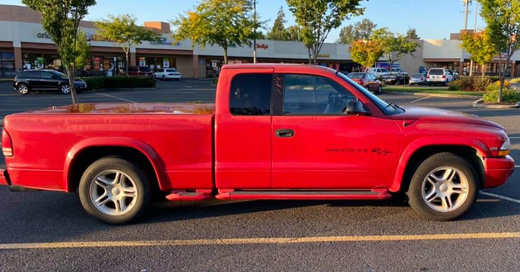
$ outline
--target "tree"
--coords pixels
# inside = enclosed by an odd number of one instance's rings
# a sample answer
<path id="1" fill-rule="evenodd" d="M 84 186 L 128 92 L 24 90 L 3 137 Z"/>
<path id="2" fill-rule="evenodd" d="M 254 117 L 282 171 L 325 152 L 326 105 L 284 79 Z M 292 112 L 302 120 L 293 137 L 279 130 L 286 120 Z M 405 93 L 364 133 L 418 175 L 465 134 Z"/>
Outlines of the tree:
<path id="1" fill-rule="evenodd" d="M 76 59 L 77 55 L 76 46 L 78 34 L 79 23 L 88 13 L 88 8 L 96 4 L 96 0 L 22 0 L 22 3 L 28 7 L 40 13 L 42 18 L 42 25 L 44 29 L 49 35 L 58 48 L 58 52 L 62 61 L 65 66 L 69 80 L 69 88 L 71 95 L 73 104 L 77 104 L 77 96 L 74 83 L 75 81 L 74 72 L 76 69 Z"/>
<path id="2" fill-rule="evenodd" d="M 495 45 L 486 31 L 482 31 L 475 33 L 467 33 L 463 34 L 461 47 L 471 54 L 471 59 L 482 66 L 489 62 L 493 60 L 494 57 L 498 55 Z M 482 69 L 482 76 L 484 76 L 484 69 Z"/>
<path id="3" fill-rule="evenodd" d="M 406 38 L 415 40 L 419 40 L 420 38 L 417 34 L 415 28 L 409 28 L 406 34 Z"/>
<path id="4" fill-rule="evenodd" d="M 377 61 L 383 54 L 383 49 L 381 46 L 380 42 L 371 40 L 358 40 L 353 42 L 350 51 L 351 56 L 352 60 L 366 67 L 373 67 Z"/>
<path id="5" fill-rule="evenodd" d="M 292 41 L 303 41 L 303 38 L 301 34 L 301 29 L 299 26 L 295 25 L 293 26 L 289 26 L 291 27 L 287 28 L 287 39 L 285 40 Z"/>
<path id="6" fill-rule="evenodd" d="M 376 29 L 377 25 L 369 19 L 363 19 L 362 21 L 358 22 L 353 25 L 349 25 L 341 29 L 339 42 L 346 44 L 349 44 L 356 40 L 368 40 L 371 36 L 373 31 Z"/>
<path id="7" fill-rule="evenodd" d="M 348 19 L 352 16 L 362 15 L 365 9 L 359 7 L 360 0 L 286 0 L 295 18 L 297 23 L 301 28 L 301 32 L 304 44 L 308 49 L 309 59 L 309 63 L 317 64 L 317 59 L 322 46 L 331 30 L 340 26 L 344 19 Z"/>
<path id="8" fill-rule="evenodd" d="M 287 21 L 285 19 L 285 14 L 282 7 L 280 7 L 280 9 L 275 20 L 272 28 L 267 34 L 267 38 L 271 40 L 287 40 L 288 35 L 287 30 L 284 25 Z"/>
<path id="9" fill-rule="evenodd" d="M 85 32 L 81 30 L 79 30 L 77 36 L 76 53 L 77 51 L 76 60 L 76 70 L 78 66 L 79 67 L 83 67 L 89 62 L 91 53 L 91 47 L 88 41 L 87 40 Z M 74 71 L 76 77 L 78 71 Z"/>
<path id="10" fill-rule="evenodd" d="M 495 46 L 496 51 L 502 53 L 499 54 L 500 82 L 500 87 L 498 99 L 498 103 L 502 101 L 502 97 L 505 79 L 505 72 L 506 68 L 509 63 L 512 56 L 519 48 L 520 26 L 520 1 L 516 0 L 478 0 L 481 5 L 481 15 L 487 25 L 486 31 Z M 506 60 L 503 62 L 504 55 Z"/>
<path id="11" fill-rule="evenodd" d="M 97 34 L 104 39 L 118 43 L 124 52 L 126 61 L 126 75 L 128 75 L 129 61 L 129 55 L 131 47 L 139 44 L 145 41 L 160 41 L 161 36 L 155 32 L 151 30 L 136 24 L 136 18 L 130 15 L 118 15 L 120 16 L 109 15 L 107 19 L 101 20 L 94 23 L 98 31 Z"/>
<path id="12" fill-rule="evenodd" d="M 391 32 L 386 28 L 376 29 L 373 34 L 371 39 L 379 42 L 383 51 L 383 54 L 391 68 L 394 62 L 399 61 L 403 55 L 408 54 L 413 54 L 416 50 L 419 44 L 412 40 L 408 39 L 404 36 L 400 34 L 395 34 Z"/>
<path id="13" fill-rule="evenodd" d="M 193 48 L 196 44 L 204 48 L 206 44 L 221 46 L 224 51 L 224 63 L 227 63 L 227 52 L 229 47 L 240 46 L 245 44 L 250 45 L 250 40 L 254 32 L 255 24 L 253 16 L 251 14 L 252 8 L 250 0 L 202 0 L 199 5 L 195 7 L 195 11 L 189 11 L 187 16 L 181 16 L 172 23 L 178 27 L 173 35 L 176 42 L 186 39 L 191 39 Z"/>

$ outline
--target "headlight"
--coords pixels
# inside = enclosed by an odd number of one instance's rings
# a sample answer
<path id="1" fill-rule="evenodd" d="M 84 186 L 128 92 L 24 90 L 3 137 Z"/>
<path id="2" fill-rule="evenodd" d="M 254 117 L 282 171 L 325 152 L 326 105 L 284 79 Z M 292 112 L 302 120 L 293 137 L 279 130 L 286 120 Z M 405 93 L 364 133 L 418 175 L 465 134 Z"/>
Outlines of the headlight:
<path id="1" fill-rule="evenodd" d="M 508 155 L 509 154 L 510 144 L 510 140 L 508 136 L 506 136 L 506 138 L 499 151 L 498 156 L 503 157 Z"/>

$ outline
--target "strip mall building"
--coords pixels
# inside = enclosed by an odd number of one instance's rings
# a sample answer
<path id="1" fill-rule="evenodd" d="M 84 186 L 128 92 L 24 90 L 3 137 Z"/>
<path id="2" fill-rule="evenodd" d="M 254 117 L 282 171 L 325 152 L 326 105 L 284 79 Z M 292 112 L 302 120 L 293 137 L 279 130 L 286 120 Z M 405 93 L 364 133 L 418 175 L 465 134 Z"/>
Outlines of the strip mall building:
<path id="1" fill-rule="evenodd" d="M 0 77 L 14 77 L 16 72 L 24 69 L 45 68 L 59 69 L 62 65 L 55 46 L 47 33 L 42 29 L 40 14 L 22 6 L 0 5 Z M 162 41 L 157 43 L 144 42 L 130 49 L 130 66 L 147 66 L 152 69 L 175 67 L 186 78 L 214 77 L 218 73 L 223 62 L 223 50 L 218 46 L 192 47 L 190 41 L 182 41 L 173 45 L 169 24 L 162 22 L 146 22 L 145 26 L 153 29 L 162 34 Z M 468 74 L 470 67 L 469 55 L 460 48 L 459 34 L 452 34 L 450 40 L 418 40 L 420 46 L 414 54 L 404 56 L 399 62 L 400 68 L 410 73 L 420 72 L 433 67 L 442 67 L 457 71 L 461 74 Z M 80 26 L 86 34 L 91 46 L 91 59 L 85 69 L 94 75 L 109 75 L 126 65 L 123 51 L 117 44 L 99 39 L 93 22 L 83 21 Z M 258 62 L 308 63 L 308 51 L 301 42 L 258 40 L 257 45 Z M 341 70 L 352 71 L 359 69 L 359 65 L 350 60 L 349 45 L 329 43 L 324 44 L 318 59 L 319 64 Z M 249 63 L 253 61 L 253 46 L 229 48 L 229 63 Z M 507 76 L 520 76 L 520 53 L 516 52 L 508 66 Z M 497 73 L 498 59 L 484 66 L 484 73 L 492 75 Z M 480 67 L 474 66 L 474 71 L 480 73 Z"/>

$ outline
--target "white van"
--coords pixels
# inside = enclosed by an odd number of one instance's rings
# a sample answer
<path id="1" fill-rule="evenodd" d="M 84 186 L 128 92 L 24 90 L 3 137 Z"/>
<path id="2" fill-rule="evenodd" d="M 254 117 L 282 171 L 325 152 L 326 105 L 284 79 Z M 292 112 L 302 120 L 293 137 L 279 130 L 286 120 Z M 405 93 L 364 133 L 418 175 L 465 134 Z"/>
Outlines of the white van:
<path id="1" fill-rule="evenodd" d="M 384 68 L 373 67 L 371 68 L 366 68 L 365 71 L 366 73 L 370 73 L 374 75 L 378 78 L 380 78 L 384 75 L 389 74 L 389 72 L 388 70 Z"/>
<path id="2" fill-rule="evenodd" d="M 426 85 L 432 85 L 441 84 L 446 85 L 450 82 L 453 81 L 453 76 L 449 71 L 449 70 L 442 68 L 431 68 L 428 72 L 426 78 Z"/>

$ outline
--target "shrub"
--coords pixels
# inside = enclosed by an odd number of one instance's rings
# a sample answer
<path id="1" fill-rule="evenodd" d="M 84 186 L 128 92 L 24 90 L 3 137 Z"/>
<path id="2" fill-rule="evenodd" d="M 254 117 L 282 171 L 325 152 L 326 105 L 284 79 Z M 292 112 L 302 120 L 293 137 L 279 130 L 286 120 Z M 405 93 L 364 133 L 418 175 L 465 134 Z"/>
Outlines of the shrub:
<path id="1" fill-rule="evenodd" d="M 497 102 L 499 93 L 500 86 L 495 84 L 492 84 L 487 87 L 486 92 L 483 97 L 484 102 Z M 508 88 L 504 88 L 503 91 L 502 102 L 516 102 L 520 101 L 520 93 L 513 89 Z"/>
<path id="2" fill-rule="evenodd" d="M 109 88 L 146 88 L 155 87 L 155 81 L 153 78 L 145 77 L 137 77 L 117 76 L 112 77 L 90 77 L 82 78 L 87 84 L 88 90 L 102 89 Z"/>
<path id="3" fill-rule="evenodd" d="M 514 78 L 510 80 L 510 83 L 514 83 L 515 84 L 520 83 L 520 78 Z"/>
<path id="4" fill-rule="evenodd" d="M 449 90 L 468 91 L 472 91 L 481 92 L 485 91 L 487 86 L 492 82 L 490 78 L 488 77 L 460 77 L 460 79 L 452 82 L 451 84 L 450 82 Z"/>
<path id="5" fill-rule="evenodd" d="M 496 82 L 500 80 L 500 76 L 488 76 L 488 77 L 492 82 Z"/>
<path id="6" fill-rule="evenodd" d="M 510 83 L 507 81 L 505 81 L 504 84 L 504 88 L 508 88 L 510 87 Z M 498 81 L 496 82 L 492 83 L 497 86 L 500 86 L 500 81 Z"/>

